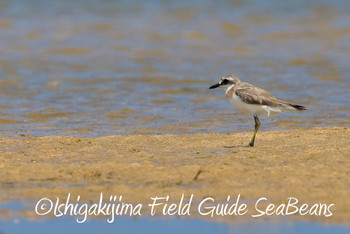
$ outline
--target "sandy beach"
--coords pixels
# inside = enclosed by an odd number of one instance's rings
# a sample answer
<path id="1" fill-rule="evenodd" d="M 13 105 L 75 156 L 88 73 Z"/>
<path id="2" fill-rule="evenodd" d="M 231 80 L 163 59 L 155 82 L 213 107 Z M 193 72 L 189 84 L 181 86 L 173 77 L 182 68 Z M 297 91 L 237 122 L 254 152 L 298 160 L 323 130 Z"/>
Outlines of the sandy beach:
<path id="1" fill-rule="evenodd" d="M 286 198 L 291 197 L 298 198 L 300 202 L 310 204 L 320 203 L 335 204 L 332 210 L 333 216 L 327 218 L 318 216 L 302 216 L 303 220 L 321 220 L 326 223 L 349 223 L 350 217 L 350 145 L 349 141 L 350 129 L 346 127 L 333 127 L 329 128 L 319 128 L 258 132 L 255 148 L 244 147 L 251 137 L 251 133 L 223 134 L 218 133 L 183 135 L 141 135 L 109 136 L 94 138 L 81 137 L 51 136 L 39 137 L 27 135 L 11 136 L 1 136 L 0 171 L 1 190 L 0 201 L 4 203 L 19 201 L 31 207 L 42 197 L 59 197 L 63 199 L 70 193 L 74 196 L 80 195 L 86 201 L 97 200 L 100 193 L 122 195 L 125 201 L 132 203 L 145 203 L 150 201 L 150 197 L 168 195 L 176 202 L 183 193 L 188 196 L 193 193 L 195 202 L 209 196 L 214 197 L 216 201 L 225 201 L 228 195 L 234 197 L 241 193 L 241 199 L 249 204 L 264 196 L 270 201 L 277 204 L 286 203 Z M 33 209 L 16 211 L 1 209 L 2 219 L 7 219 L 15 213 L 30 218 L 38 218 Z M 294 219 L 302 219 L 295 214 Z"/>

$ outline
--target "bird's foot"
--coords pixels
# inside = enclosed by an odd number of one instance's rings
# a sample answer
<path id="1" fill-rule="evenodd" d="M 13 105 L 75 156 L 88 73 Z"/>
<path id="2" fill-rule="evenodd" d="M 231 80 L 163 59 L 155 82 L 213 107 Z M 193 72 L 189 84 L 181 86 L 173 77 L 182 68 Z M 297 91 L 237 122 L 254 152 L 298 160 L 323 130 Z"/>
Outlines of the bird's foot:
<path id="1" fill-rule="evenodd" d="M 248 145 L 248 147 L 254 147 L 254 142 L 250 142 Z"/>

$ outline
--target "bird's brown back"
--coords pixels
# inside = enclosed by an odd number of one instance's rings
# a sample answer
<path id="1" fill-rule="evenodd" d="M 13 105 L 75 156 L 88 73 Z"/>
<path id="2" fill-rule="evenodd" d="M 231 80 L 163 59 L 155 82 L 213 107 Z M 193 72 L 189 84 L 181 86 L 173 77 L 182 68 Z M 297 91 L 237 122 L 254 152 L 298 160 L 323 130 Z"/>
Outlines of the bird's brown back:
<path id="1" fill-rule="evenodd" d="M 257 87 L 245 82 L 240 82 L 234 86 L 229 92 L 233 92 L 244 102 L 250 104 L 261 105 L 265 105 L 273 107 L 282 106 L 288 105 L 288 102 L 285 101 L 276 97 L 272 94 L 267 91 Z"/>

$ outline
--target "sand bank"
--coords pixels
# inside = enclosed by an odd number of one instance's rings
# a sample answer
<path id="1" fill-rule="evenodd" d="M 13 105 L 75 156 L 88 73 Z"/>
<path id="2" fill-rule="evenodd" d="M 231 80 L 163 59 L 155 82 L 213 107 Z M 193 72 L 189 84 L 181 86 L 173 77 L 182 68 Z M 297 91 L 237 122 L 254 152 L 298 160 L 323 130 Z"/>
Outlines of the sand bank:
<path id="1" fill-rule="evenodd" d="M 332 223 L 350 223 L 350 128 L 340 127 L 276 131 L 258 132 L 255 148 L 242 147 L 249 142 L 251 133 L 228 134 L 158 135 L 154 136 L 141 135 L 111 136 L 95 138 L 56 136 L 35 137 L 26 135 L 16 136 L 0 136 L 1 147 L 0 160 L 0 184 L 1 188 L 0 199 L 1 203 L 16 201 L 26 204 L 30 207 L 41 197 L 67 197 L 67 193 L 80 196 L 87 201 L 96 201 L 102 191 L 106 196 L 112 194 L 123 195 L 125 201 L 133 203 L 146 203 L 150 201 L 150 197 L 168 195 L 176 202 L 184 192 L 187 196 L 194 193 L 195 203 L 210 195 L 217 201 L 224 201 L 229 194 L 233 197 L 240 193 L 242 201 L 253 204 L 258 198 L 265 197 L 275 204 L 286 203 L 286 198 L 291 197 L 298 198 L 300 202 L 309 204 L 322 203 L 334 203 L 333 217 L 295 216 L 296 219 L 314 219 Z M 37 218 L 33 210 L 28 209 L 16 212 L 28 218 Z M 14 211 L 2 209 L 0 218 L 7 219 Z"/>

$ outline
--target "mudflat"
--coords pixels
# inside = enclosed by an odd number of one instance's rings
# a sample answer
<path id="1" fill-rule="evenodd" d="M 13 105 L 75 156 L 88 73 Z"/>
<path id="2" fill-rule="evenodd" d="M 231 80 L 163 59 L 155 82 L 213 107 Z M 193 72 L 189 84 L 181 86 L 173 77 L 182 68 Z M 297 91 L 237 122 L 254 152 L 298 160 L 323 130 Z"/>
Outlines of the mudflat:
<path id="1" fill-rule="evenodd" d="M 1 145 L 0 158 L 0 201 L 4 203 L 19 201 L 31 207 L 41 197 L 66 198 L 69 192 L 73 196 L 80 195 L 85 201 L 97 201 L 101 192 L 105 195 L 123 195 L 123 201 L 133 203 L 149 203 L 151 197 L 169 195 L 171 200 L 178 201 L 183 193 L 187 198 L 194 193 L 194 201 L 198 202 L 209 196 L 215 198 L 215 202 L 226 201 L 229 194 L 234 201 L 239 193 L 241 200 L 253 207 L 256 200 L 265 196 L 270 203 L 278 204 L 287 203 L 287 197 L 297 198 L 300 204 L 305 203 L 311 205 L 319 203 L 333 204 L 331 217 L 305 215 L 305 216 L 295 215 L 295 219 L 315 219 L 331 223 L 350 223 L 350 127 L 331 127 L 329 128 L 319 128 L 258 132 L 255 148 L 244 147 L 249 141 L 252 133 L 222 134 L 217 133 L 178 135 L 129 135 L 107 136 L 94 138 L 59 136 L 48 136 L 40 137 L 28 135 L 12 136 L 0 136 Z M 37 218 L 33 208 L 17 212 L 21 215 L 31 218 Z M 13 211 L 2 209 L 0 218 L 5 219 L 12 215 Z"/>

